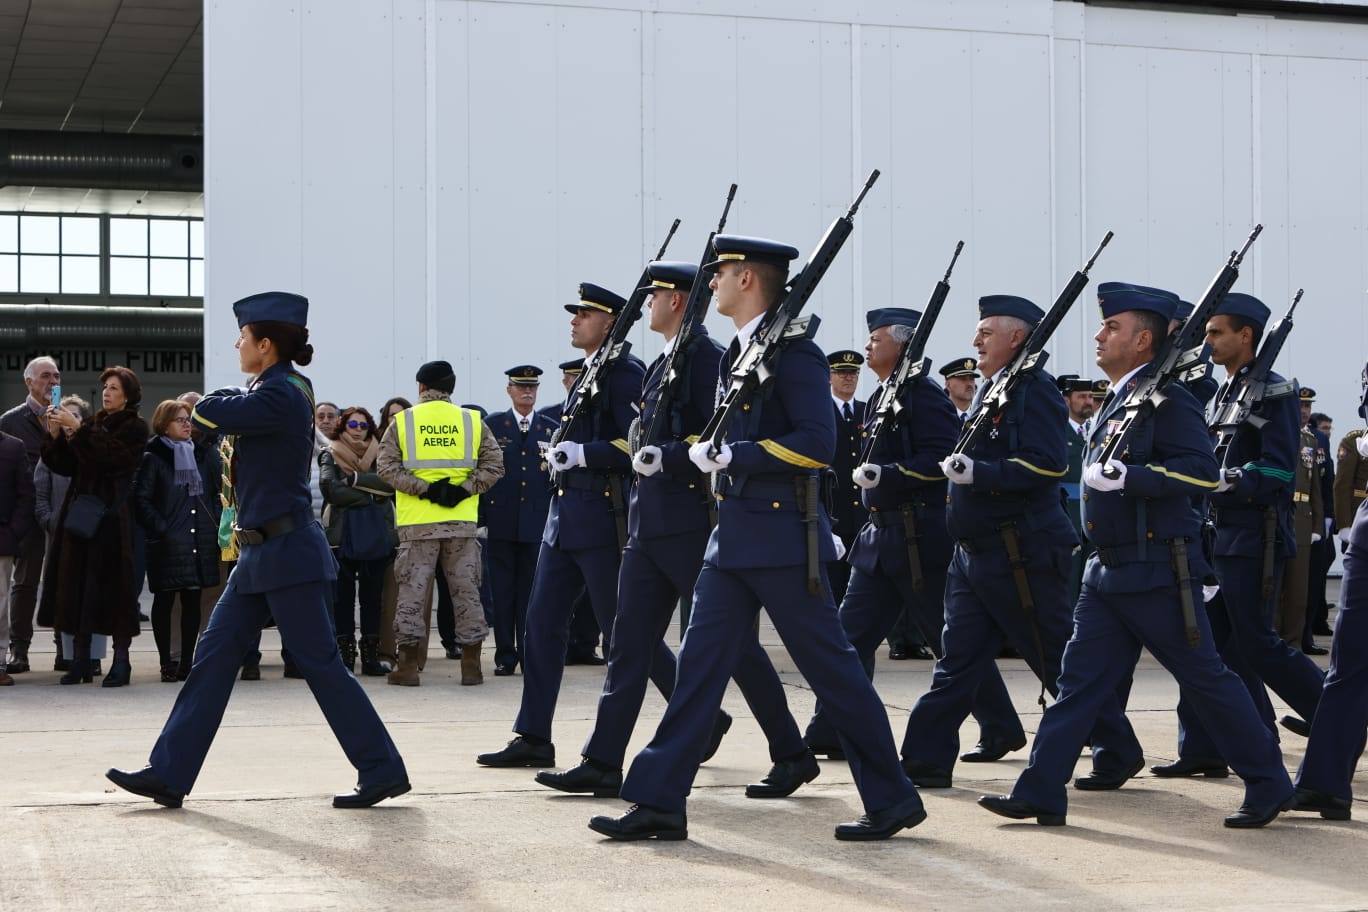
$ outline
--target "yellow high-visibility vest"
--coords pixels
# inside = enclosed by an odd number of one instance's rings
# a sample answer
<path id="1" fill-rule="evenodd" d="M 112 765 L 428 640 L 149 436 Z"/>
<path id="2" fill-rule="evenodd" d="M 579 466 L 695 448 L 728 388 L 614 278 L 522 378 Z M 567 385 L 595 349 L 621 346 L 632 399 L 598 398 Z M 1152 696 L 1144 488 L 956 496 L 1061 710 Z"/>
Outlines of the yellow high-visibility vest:
<path id="1" fill-rule="evenodd" d="M 404 466 L 420 478 L 431 483 L 444 477 L 453 485 L 458 485 L 470 477 L 476 466 L 482 423 L 477 413 L 444 400 L 428 400 L 395 415 L 395 429 Z M 396 525 L 404 526 L 457 521 L 478 522 L 478 497 L 469 497 L 453 508 L 445 507 L 431 501 L 396 490 Z"/>

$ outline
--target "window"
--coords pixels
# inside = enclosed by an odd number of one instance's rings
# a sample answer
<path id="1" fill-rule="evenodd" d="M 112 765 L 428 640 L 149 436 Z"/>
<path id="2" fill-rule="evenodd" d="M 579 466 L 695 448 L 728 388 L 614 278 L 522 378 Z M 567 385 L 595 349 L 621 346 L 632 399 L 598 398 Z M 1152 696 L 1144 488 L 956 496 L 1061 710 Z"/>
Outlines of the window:
<path id="1" fill-rule="evenodd" d="M 158 218 L 111 217 L 109 221 L 109 246 L 110 258 L 109 293 L 117 295 L 143 295 L 177 297 L 203 296 L 203 222 L 199 220 Z"/>
<path id="2" fill-rule="evenodd" d="M 100 216 L 0 214 L 0 292 L 46 294 L 100 294 Z"/>

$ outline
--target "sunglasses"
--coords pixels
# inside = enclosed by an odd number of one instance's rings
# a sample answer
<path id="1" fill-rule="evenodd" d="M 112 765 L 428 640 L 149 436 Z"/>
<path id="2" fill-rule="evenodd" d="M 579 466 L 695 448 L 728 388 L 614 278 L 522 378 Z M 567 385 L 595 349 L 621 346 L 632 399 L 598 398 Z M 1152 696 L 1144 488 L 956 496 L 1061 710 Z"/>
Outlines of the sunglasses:
<path id="1" fill-rule="evenodd" d="M 366 422 L 353 419 L 346 422 L 346 427 L 350 429 L 368 429 L 370 425 Z"/>

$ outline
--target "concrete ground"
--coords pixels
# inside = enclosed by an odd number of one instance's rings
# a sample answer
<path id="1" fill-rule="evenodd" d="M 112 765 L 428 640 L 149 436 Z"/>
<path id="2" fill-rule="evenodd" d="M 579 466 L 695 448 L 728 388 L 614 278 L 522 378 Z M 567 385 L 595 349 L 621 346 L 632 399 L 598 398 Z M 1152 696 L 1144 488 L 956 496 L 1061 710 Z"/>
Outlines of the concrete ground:
<path id="1" fill-rule="evenodd" d="M 274 631 L 267 631 L 263 681 L 239 685 L 196 790 L 182 810 L 166 810 L 113 789 L 102 775 L 107 766 L 141 767 L 180 685 L 158 683 L 150 631 L 135 642 L 134 684 L 125 690 L 55 686 L 58 675 L 46 669 L 20 676 L 16 687 L 0 690 L 0 909 L 33 912 L 84 908 L 624 910 L 679 909 L 1058 909 L 1368 909 L 1368 824 L 1288 815 L 1263 831 L 1226 831 L 1220 818 L 1241 803 L 1238 779 L 1166 782 L 1144 774 L 1116 793 L 1070 792 L 1069 827 L 1047 829 L 993 817 L 973 803 L 978 794 L 1005 792 L 1026 761 L 1025 750 L 994 764 L 958 766 L 954 789 L 924 792 L 930 819 L 884 844 L 837 843 L 831 827 L 861 812 L 846 765 L 825 762 L 820 779 L 785 801 L 751 802 L 741 791 L 768 768 L 765 743 L 734 687 L 725 705 L 739 719 L 714 760 L 701 770 L 689 808 L 689 842 L 610 844 L 585 828 L 591 814 L 625 810 L 622 802 L 559 795 L 534 784 L 531 771 L 480 769 L 473 757 L 506 741 L 523 679 L 487 676 L 484 687 L 459 687 L 457 665 L 434 653 L 420 689 L 388 687 L 383 679 L 362 679 L 407 761 L 415 791 L 369 812 L 333 811 L 330 793 L 349 789 L 355 779 L 302 681 L 283 680 Z M 1174 758 L 1176 685 L 1147 654 L 1136 676 L 1129 714 L 1152 763 Z M 602 669 L 567 668 L 556 727 L 560 762 L 572 764 L 592 722 Z M 908 709 L 929 684 L 930 663 L 881 661 L 876 683 L 899 737 Z M 812 711 L 812 695 L 767 625 L 762 631 L 800 721 Z M 1004 675 L 1029 732 L 1039 720 L 1035 679 L 1021 661 L 1003 661 Z M 644 745 L 664 709 L 658 694 L 649 694 L 633 747 Z M 1295 769 L 1305 742 L 1285 734 L 1285 762 Z M 51 669 L 50 655 L 38 655 L 35 667 Z"/>

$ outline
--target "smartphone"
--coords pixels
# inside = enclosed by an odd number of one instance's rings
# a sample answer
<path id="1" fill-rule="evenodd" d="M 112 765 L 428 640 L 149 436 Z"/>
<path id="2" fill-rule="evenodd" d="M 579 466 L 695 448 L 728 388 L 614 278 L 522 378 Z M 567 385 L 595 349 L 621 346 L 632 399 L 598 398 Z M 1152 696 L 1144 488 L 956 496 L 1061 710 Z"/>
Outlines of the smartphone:
<path id="1" fill-rule="evenodd" d="M 50 394 L 50 404 L 55 407 L 60 406 L 62 391 L 61 384 L 55 384 L 51 387 Z"/>

